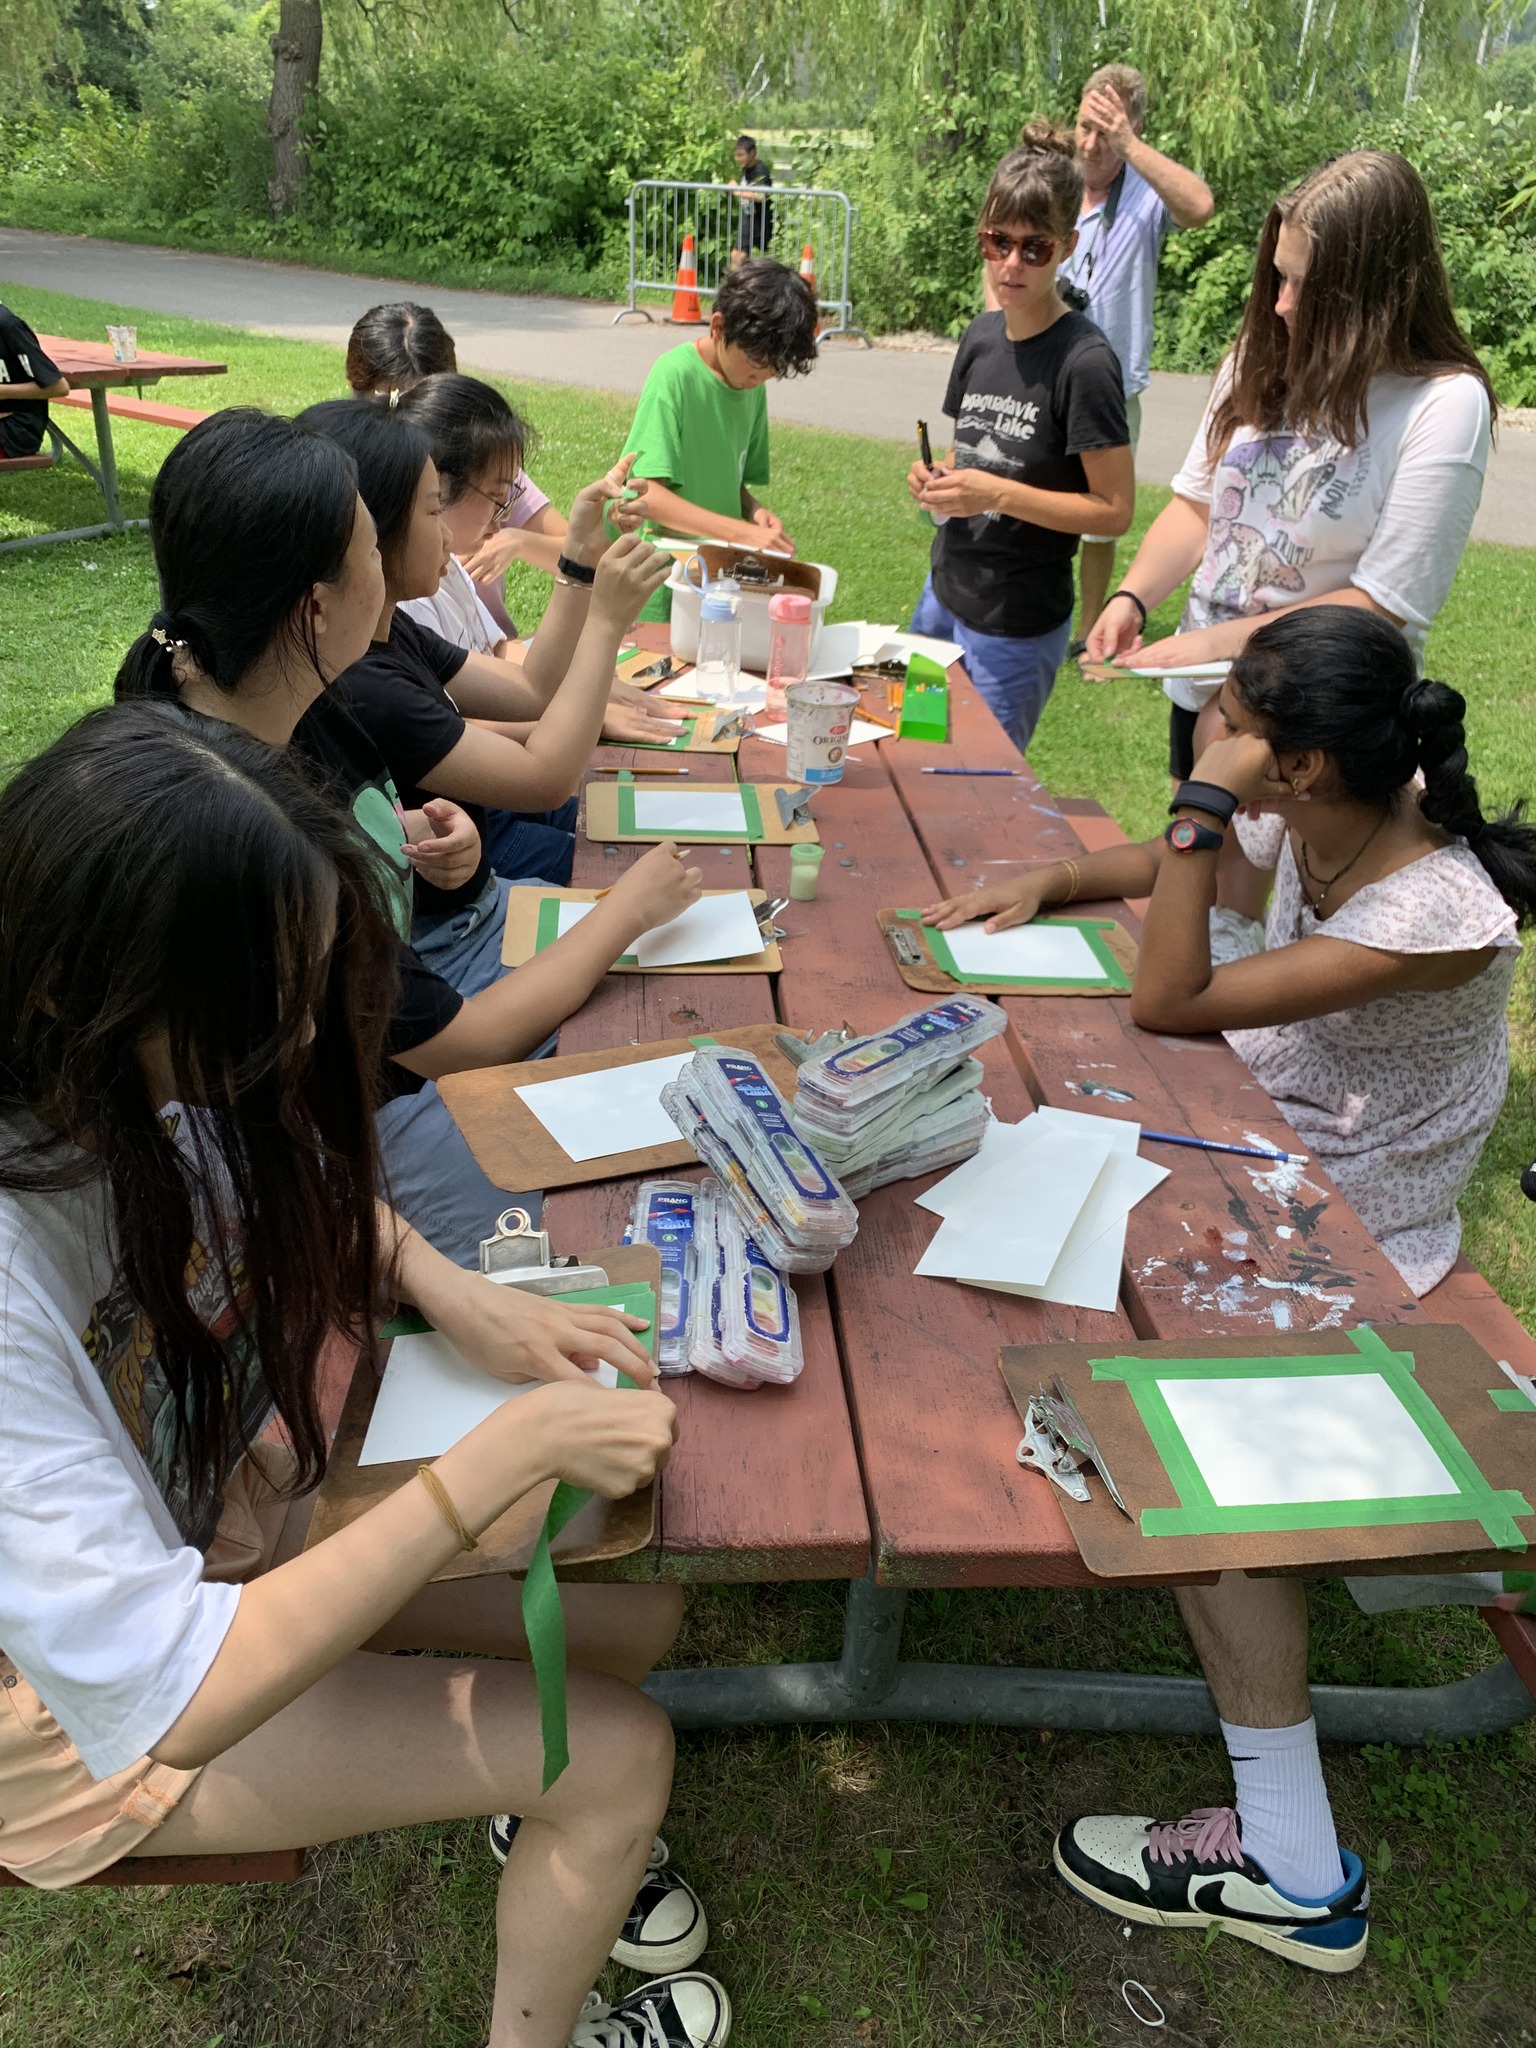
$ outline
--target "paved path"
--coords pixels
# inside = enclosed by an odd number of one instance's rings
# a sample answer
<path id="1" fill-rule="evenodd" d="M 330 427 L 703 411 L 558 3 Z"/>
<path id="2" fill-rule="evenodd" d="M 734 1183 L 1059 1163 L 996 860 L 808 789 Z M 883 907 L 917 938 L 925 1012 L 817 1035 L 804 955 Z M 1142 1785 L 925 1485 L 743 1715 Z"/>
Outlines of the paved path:
<path id="1" fill-rule="evenodd" d="M 270 263 L 0 227 L 0 279 L 284 336 L 343 344 L 358 314 L 383 299 L 418 298 L 432 304 L 456 338 L 461 365 L 510 377 L 637 394 L 655 358 L 677 340 L 679 330 L 635 318 L 613 327 L 614 308 L 593 302 L 455 290 Z M 940 424 L 949 353 L 864 348 L 853 342 L 833 342 L 810 377 L 769 386 L 770 413 L 775 419 L 910 443 L 918 416 Z M 1507 429 L 1493 457 L 1474 534 L 1479 539 L 1536 546 L 1536 434 Z M 1207 387 L 1203 378 L 1158 373 L 1146 398 L 1137 473 L 1151 482 L 1168 483 L 1187 449 Z"/>

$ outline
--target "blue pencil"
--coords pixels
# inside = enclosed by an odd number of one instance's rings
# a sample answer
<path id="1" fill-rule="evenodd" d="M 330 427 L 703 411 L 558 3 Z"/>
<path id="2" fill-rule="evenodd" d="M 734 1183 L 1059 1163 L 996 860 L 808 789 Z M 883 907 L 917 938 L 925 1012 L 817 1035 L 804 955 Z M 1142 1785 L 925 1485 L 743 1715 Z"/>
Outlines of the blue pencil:
<path id="1" fill-rule="evenodd" d="M 926 766 L 921 768 L 920 772 L 931 775 L 1009 777 L 1014 776 L 1018 771 L 996 768 L 931 767 Z"/>
<path id="2" fill-rule="evenodd" d="M 1293 1154 L 1278 1150 L 1272 1151 L 1259 1147 L 1143 1129 L 1141 1133 L 1142 1140 L 1163 1143 L 1195 1149 L 1234 1154 L 1277 1162 L 1304 1164 L 1309 1163 L 1309 1155 Z"/>

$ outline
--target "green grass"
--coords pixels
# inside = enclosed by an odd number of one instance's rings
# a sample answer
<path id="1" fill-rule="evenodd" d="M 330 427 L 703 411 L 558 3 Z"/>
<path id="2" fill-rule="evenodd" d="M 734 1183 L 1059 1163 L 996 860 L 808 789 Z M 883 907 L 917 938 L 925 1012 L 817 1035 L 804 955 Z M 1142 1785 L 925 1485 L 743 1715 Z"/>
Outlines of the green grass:
<path id="1" fill-rule="evenodd" d="M 683 1736 L 667 1835 L 707 1899 L 715 1932 L 709 1960 L 732 1988 L 742 2048 L 1108 2048 L 1141 2036 L 1119 1999 L 1125 1974 L 1148 1983 L 1168 2012 L 1168 2042 L 1210 2048 L 1493 2047 L 1536 2039 L 1536 1770 L 1531 1731 L 1408 1757 L 1336 1749 L 1326 1760 L 1343 1837 L 1373 1862 L 1378 1934 L 1363 1970 L 1337 1983 L 1309 1977 L 1233 1942 L 1134 1934 L 1073 1901 L 1049 1874 L 1049 1839 L 1064 1815 L 1103 1804 L 1175 1813 L 1223 1794 L 1225 1762 L 1216 1743 L 1005 1731 L 873 1727 Z M 0 2048 L 334 2048 L 481 2048 L 485 2035 L 495 1874 L 478 1828 L 465 1824 L 368 1838 L 321 1851 L 297 1888 L 0 1896 Z M 114 665 L 156 601 L 147 538 L 136 535 L 0 557 L 0 765 L 16 764 L 108 692 Z M 812 552 L 836 562 L 845 616 L 903 617 L 920 585 L 927 543 L 901 486 L 907 457 L 895 446 L 787 427 L 775 431 L 773 503 Z M 1190 1672 L 1191 1654 L 1168 1595 L 928 1592 L 910 1600 L 906 1654 L 940 1661 Z M 1473 755 L 1493 799 L 1536 788 L 1536 553 L 1473 546 L 1431 645 L 1431 666 L 1469 696 Z M 1033 762 L 1058 794 L 1095 796 L 1134 834 L 1155 829 L 1164 800 L 1165 702 L 1150 685 L 1062 682 L 1035 743 Z M 17 289 L 34 325 L 88 336 L 119 314 L 138 321 L 142 345 L 227 359 L 231 374 L 173 394 L 190 405 L 258 401 L 286 411 L 342 389 L 340 351 Z M 1494 1653 L 1481 1623 L 1457 1610 L 1368 1620 L 1333 1586 L 1314 1598 L 1314 1680 L 1437 1684 L 1479 1669 Z M 1522 971 L 1512 1012 L 1515 1061 L 1509 1104 L 1464 1205 L 1469 1251 L 1528 1322 L 1536 1311 L 1532 1221 L 1512 1176 L 1536 1147 L 1529 975 Z M 799 1586 L 699 1590 L 674 1661 L 692 1665 L 832 1656 L 840 1636 L 841 1589 Z M 609 462 L 629 423 L 628 400 L 532 384 L 509 388 L 544 435 L 535 473 L 559 503 Z M 87 479 L 54 472 L 0 480 L 0 538 L 99 517 Z M 126 503 L 137 514 L 174 435 L 127 424 L 117 434 Z M 538 616 L 539 580 L 513 585 L 520 620 Z M 1141 525 L 1164 500 L 1143 490 Z"/>

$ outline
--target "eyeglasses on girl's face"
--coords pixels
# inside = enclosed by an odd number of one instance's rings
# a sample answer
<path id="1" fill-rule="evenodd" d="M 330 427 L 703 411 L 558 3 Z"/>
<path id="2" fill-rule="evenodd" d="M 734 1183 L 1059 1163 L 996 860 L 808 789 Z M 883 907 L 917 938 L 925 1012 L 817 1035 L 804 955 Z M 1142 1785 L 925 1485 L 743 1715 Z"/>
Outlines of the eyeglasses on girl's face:
<path id="1" fill-rule="evenodd" d="M 499 526 L 504 523 L 523 494 L 525 486 L 522 480 L 518 478 L 502 497 L 496 497 L 471 482 L 466 485 L 467 489 L 487 502 L 492 509 L 492 525 Z"/>
<path id="2" fill-rule="evenodd" d="M 1013 236 L 991 229 L 978 229 L 977 241 L 982 255 L 988 261 L 1003 263 L 1016 253 L 1024 265 L 1031 268 L 1042 268 L 1050 264 L 1062 245 L 1061 238 L 1032 233 L 1021 236 Z"/>

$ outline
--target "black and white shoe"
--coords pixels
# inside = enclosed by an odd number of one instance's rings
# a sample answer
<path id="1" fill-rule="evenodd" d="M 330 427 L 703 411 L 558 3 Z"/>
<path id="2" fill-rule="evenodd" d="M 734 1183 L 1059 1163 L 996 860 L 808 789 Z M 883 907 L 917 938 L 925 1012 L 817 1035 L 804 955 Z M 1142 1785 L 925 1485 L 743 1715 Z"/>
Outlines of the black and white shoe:
<path id="1" fill-rule="evenodd" d="M 692 1972 L 659 1978 L 641 1986 L 613 2004 L 605 2004 L 596 1992 L 589 1994 L 569 2041 L 569 2048 L 723 2048 L 730 2035 L 732 2016 L 730 2002 L 723 1986 L 707 1974 Z"/>
<path id="2" fill-rule="evenodd" d="M 1174 1823 L 1160 1824 L 1146 1816 L 1096 1815 L 1074 1819 L 1057 1836 L 1052 1855 L 1057 1871 L 1074 1891 L 1107 1911 L 1139 1924 L 1170 1928 L 1213 1926 L 1315 1971 L 1339 1975 L 1355 1969 L 1365 1957 L 1368 1939 L 1369 1884 L 1359 1857 L 1341 1848 L 1344 1882 L 1335 1893 L 1318 1900 L 1295 1899 L 1272 1884 L 1261 1866 L 1243 1852 L 1238 1815 L 1230 1808 L 1197 1809 Z"/>
<path id="3" fill-rule="evenodd" d="M 708 1921 L 702 1902 L 684 1879 L 670 1867 L 668 1845 L 659 1835 L 654 1841 L 644 1877 L 611 1954 L 611 1960 L 652 1977 L 688 1969 L 703 1954 L 708 1942 Z M 492 1818 L 487 1829 L 490 1847 L 498 1862 L 504 1864 L 519 1824 L 517 1816 L 499 1815 Z"/>

